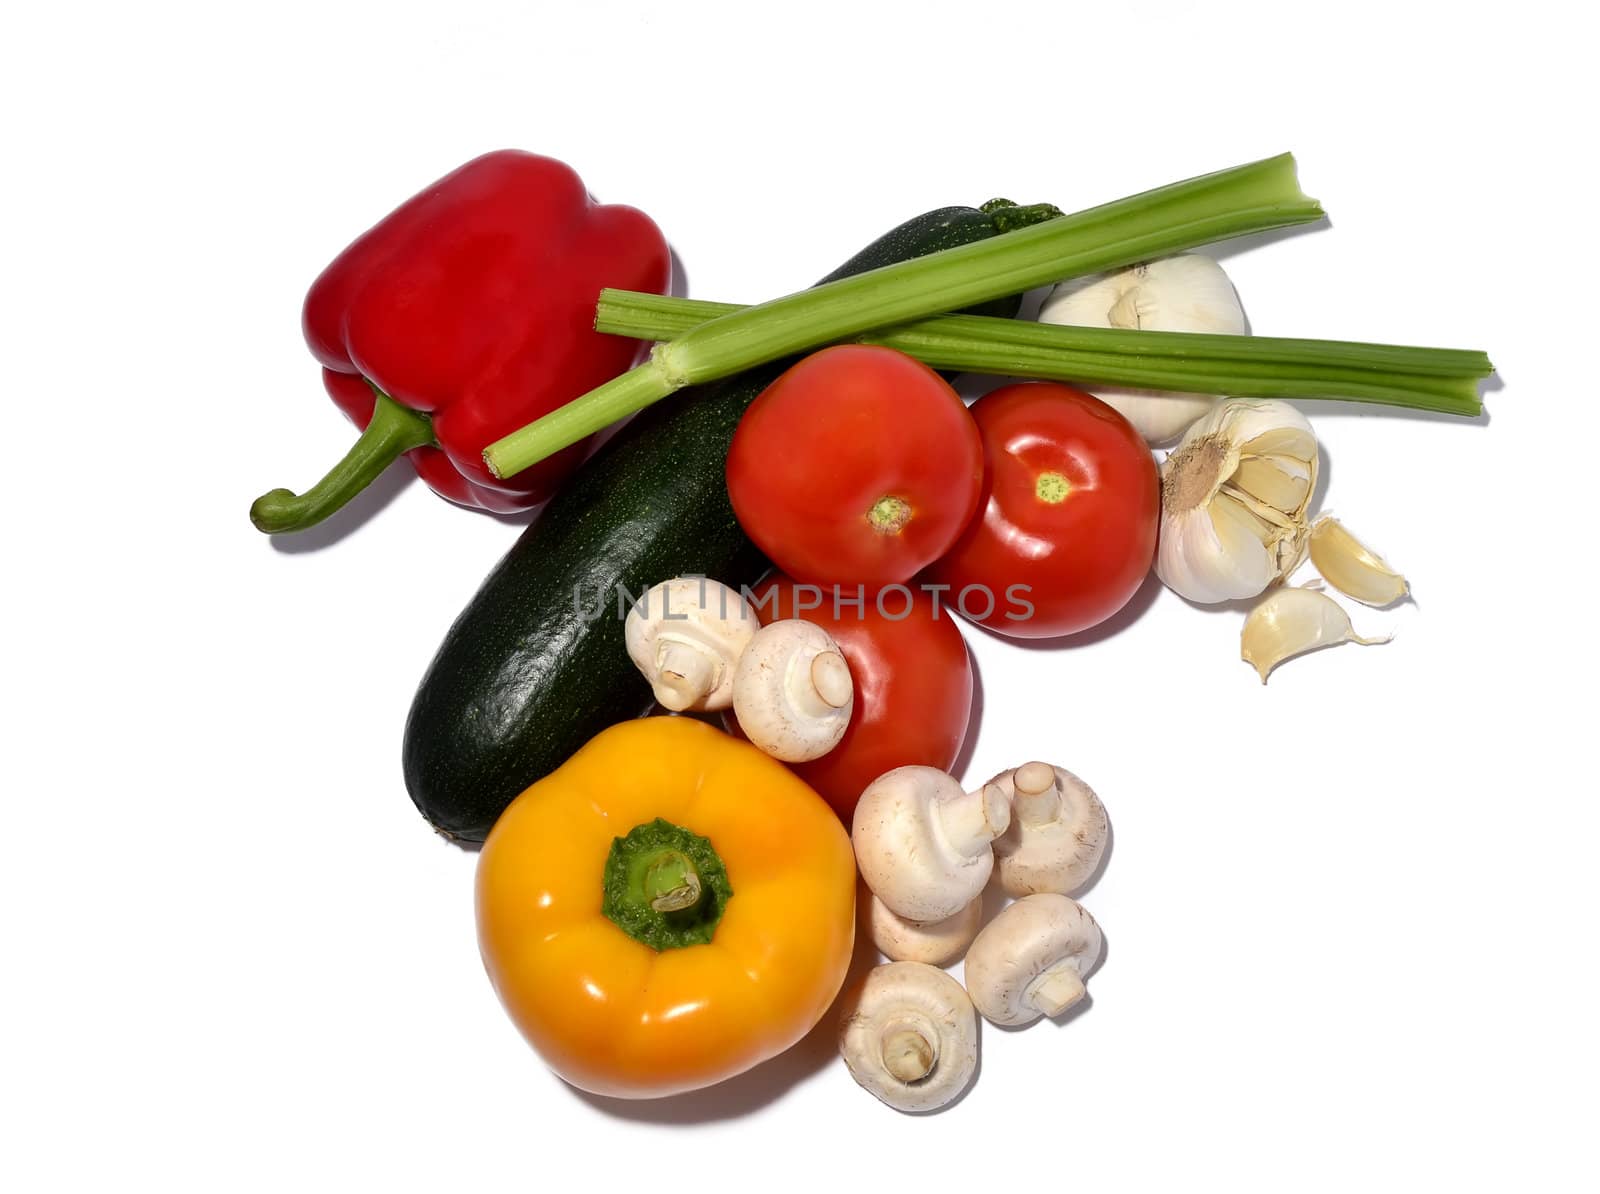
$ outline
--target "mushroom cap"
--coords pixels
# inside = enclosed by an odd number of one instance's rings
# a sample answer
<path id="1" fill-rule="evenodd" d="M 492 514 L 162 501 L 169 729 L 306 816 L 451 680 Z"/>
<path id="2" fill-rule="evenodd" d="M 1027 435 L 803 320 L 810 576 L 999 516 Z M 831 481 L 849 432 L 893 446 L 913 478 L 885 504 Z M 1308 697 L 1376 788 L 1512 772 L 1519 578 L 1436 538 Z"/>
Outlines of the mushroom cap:
<path id="1" fill-rule="evenodd" d="M 734 710 L 742 733 L 764 752 L 785 762 L 801 762 L 821 757 L 838 744 L 847 729 L 854 706 L 852 679 L 846 662 L 836 643 L 822 627 L 799 619 L 778 620 L 759 629 L 744 648 L 735 668 L 732 686 Z"/>
<path id="2" fill-rule="evenodd" d="M 964 965 L 965 984 L 977 1010 L 993 1023 L 1010 1026 L 1027 1024 L 1043 1015 L 1059 1015 L 1084 995 L 1083 979 L 1101 955 L 1102 935 L 1099 926 L 1082 906 L 1063 894 L 1043 893 L 1025 896 L 1004 908 L 980 933 L 969 948 Z"/>
<path id="3" fill-rule="evenodd" d="M 1110 833 L 1106 809 L 1089 785 L 1062 767 L 1032 762 L 993 779 L 1013 802 L 1013 814 L 1006 832 L 994 842 L 996 872 L 1001 889 L 1014 896 L 1051 892 L 1066 895 L 1078 890 L 1092 877 L 1104 853 Z M 1039 789 L 1040 772 L 1053 772 L 1056 796 L 1046 798 L 1046 811 L 1055 814 L 1045 821 L 1033 818 L 1027 801 L 1018 797 L 1017 775 L 1024 775 L 1024 788 Z"/>
<path id="4" fill-rule="evenodd" d="M 725 710 L 732 705 L 735 665 L 759 627 L 759 618 L 743 595 L 716 581 L 701 577 L 679 577 L 653 585 L 633 606 L 625 621 L 625 644 L 629 656 L 650 683 L 657 702 L 673 712 Z"/>
<path id="5" fill-rule="evenodd" d="M 915 765 L 897 768 L 879 777 L 865 788 L 853 814 L 852 835 L 860 876 L 894 914 L 916 922 L 936 922 L 955 915 L 981 893 L 993 869 L 993 853 L 989 843 L 1005 829 L 1011 812 L 1003 791 L 991 784 L 979 793 L 966 794 L 956 780 L 935 768 Z"/>
<path id="6" fill-rule="evenodd" d="M 941 970 L 921 963 L 898 961 L 876 967 L 842 999 L 842 1020 L 839 1038 L 840 1052 L 854 1080 L 892 1108 L 909 1113 L 939 1108 L 958 1096 L 970 1082 L 977 1066 L 978 1024 L 973 1004 L 959 982 Z"/>
<path id="7" fill-rule="evenodd" d="M 978 932 L 981 922 L 983 896 L 980 895 L 951 917 L 929 923 L 911 921 L 897 915 L 874 895 L 867 899 L 870 936 L 878 950 L 892 960 L 918 962 L 935 966 L 947 965 L 961 956 Z"/>

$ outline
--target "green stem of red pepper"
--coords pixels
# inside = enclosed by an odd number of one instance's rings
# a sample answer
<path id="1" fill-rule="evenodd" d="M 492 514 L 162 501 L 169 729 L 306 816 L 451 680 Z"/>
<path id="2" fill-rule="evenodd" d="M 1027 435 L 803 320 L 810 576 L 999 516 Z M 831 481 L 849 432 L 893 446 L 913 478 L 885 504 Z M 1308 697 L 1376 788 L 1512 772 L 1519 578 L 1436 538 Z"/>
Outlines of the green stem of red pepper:
<path id="1" fill-rule="evenodd" d="M 263 532 L 277 534 L 302 530 L 321 521 L 340 508 L 406 451 L 435 444 L 432 427 L 428 417 L 401 405 L 375 389 L 376 402 L 370 422 L 345 457 L 311 488 L 299 495 L 281 487 L 264 494 L 253 503 L 249 514 L 254 525 Z"/>

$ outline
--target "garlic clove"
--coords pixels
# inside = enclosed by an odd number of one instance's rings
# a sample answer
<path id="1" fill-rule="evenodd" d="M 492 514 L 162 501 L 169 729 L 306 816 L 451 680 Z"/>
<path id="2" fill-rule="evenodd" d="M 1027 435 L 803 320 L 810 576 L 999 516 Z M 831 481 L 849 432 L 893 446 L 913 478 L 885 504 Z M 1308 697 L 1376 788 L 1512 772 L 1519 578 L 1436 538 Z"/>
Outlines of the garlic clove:
<path id="1" fill-rule="evenodd" d="M 1230 486 L 1225 488 L 1214 497 L 1208 511 L 1215 521 L 1220 510 L 1228 521 L 1248 531 L 1262 546 L 1269 547 L 1276 541 L 1282 528 L 1282 516 L 1252 498 L 1247 494 Z"/>
<path id="2" fill-rule="evenodd" d="M 1242 452 L 1252 455 L 1271 456 L 1284 456 L 1308 462 L 1315 460 L 1317 453 L 1315 436 L 1310 427 L 1292 406 L 1273 400 L 1258 405 L 1275 407 L 1274 417 L 1296 416 L 1299 425 L 1263 425 L 1260 419 L 1252 419 L 1242 428 L 1239 440 Z"/>
<path id="3" fill-rule="evenodd" d="M 1311 479 L 1309 466 L 1302 461 L 1286 457 L 1248 455 L 1243 457 L 1230 483 L 1264 504 L 1279 510 L 1292 510 L 1304 507 L 1311 495 Z"/>
<path id="4" fill-rule="evenodd" d="M 1272 555 L 1261 541 L 1261 523 L 1231 499 L 1218 495 L 1212 504 L 1188 518 L 1164 522 L 1158 543 L 1156 570 L 1163 582 L 1187 599 L 1206 605 L 1258 595 L 1276 576 Z"/>
<path id="5" fill-rule="evenodd" d="M 1272 399 L 1232 399 L 1218 410 L 1216 422 L 1227 429 L 1230 438 L 1239 445 L 1242 451 L 1254 454 L 1290 455 L 1309 460 L 1315 458 L 1316 438 L 1310 423 L 1300 411 L 1290 403 Z"/>
<path id="6" fill-rule="evenodd" d="M 1394 570 L 1379 556 L 1363 544 L 1332 516 L 1323 516 L 1313 525 L 1310 537 L 1310 553 L 1313 564 L 1321 575 L 1343 594 L 1371 606 L 1380 607 L 1394 603 L 1408 594 L 1409 586 L 1404 576 Z"/>
<path id="7" fill-rule="evenodd" d="M 1156 572 L 1166 585 L 1188 600 L 1208 604 L 1229 600 L 1228 586 L 1233 583 L 1233 570 L 1222 563 L 1225 558 L 1222 543 L 1209 516 L 1173 522 L 1162 527 L 1157 547 Z"/>
<path id="8" fill-rule="evenodd" d="M 1305 558 L 1308 529 L 1302 517 L 1288 514 L 1254 498 L 1229 484 L 1213 501 L 1214 505 L 1225 500 L 1235 503 L 1249 518 L 1248 525 L 1258 534 L 1272 561 L 1269 584 L 1291 574 Z M 1261 589 L 1238 595 L 1242 597 L 1254 596 L 1266 588 L 1264 584 Z"/>
<path id="9" fill-rule="evenodd" d="M 1185 254 L 1144 263 L 1114 273 L 1067 281 L 1054 288 L 1041 307 L 1039 321 L 1062 325 L 1241 335 L 1248 334 L 1248 324 L 1232 283 L 1218 262 L 1200 254 Z M 1149 443 L 1161 443 L 1175 438 L 1216 404 L 1216 396 L 1097 385 L 1094 393 L 1124 416 Z"/>
<path id="10" fill-rule="evenodd" d="M 1241 635 L 1241 658 L 1256 668 L 1264 685 L 1275 667 L 1293 657 L 1346 642 L 1368 645 L 1387 644 L 1391 636 L 1368 638 L 1356 635 L 1346 612 L 1326 594 L 1310 588 L 1283 588 L 1274 592 L 1256 606 L 1247 617 Z"/>
<path id="11" fill-rule="evenodd" d="M 1275 555 L 1269 548 L 1274 529 L 1227 494 L 1218 494 L 1208 508 L 1209 520 L 1217 538 L 1219 551 L 1228 564 L 1225 570 L 1220 568 L 1213 584 L 1230 599 L 1248 598 L 1263 591 L 1277 576 Z"/>

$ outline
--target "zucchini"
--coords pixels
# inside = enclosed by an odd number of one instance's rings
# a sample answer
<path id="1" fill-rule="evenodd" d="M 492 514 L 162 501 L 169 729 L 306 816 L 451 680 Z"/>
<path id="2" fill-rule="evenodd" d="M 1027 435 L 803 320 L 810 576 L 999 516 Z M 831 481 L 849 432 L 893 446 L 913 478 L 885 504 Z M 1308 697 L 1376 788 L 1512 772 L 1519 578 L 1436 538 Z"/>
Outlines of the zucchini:
<path id="1" fill-rule="evenodd" d="M 406 723 L 402 754 L 405 784 L 418 809 L 439 832 L 454 838 L 480 842 L 511 799 L 558 766 L 603 728 L 646 711 L 650 692 L 625 652 L 622 616 L 628 603 L 656 582 L 680 575 L 704 574 L 736 588 L 757 581 L 769 565 L 737 526 L 725 491 L 725 458 L 738 421 L 753 399 L 787 366 L 777 363 L 710 385 L 688 389 L 645 411 L 605 444 L 545 507 L 487 579 L 448 632 L 419 686 Z M 1019 207 L 996 199 L 982 208 L 948 207 L 920 215 L 885 234 L 822 281 L 827 281 L 989 237 L 1057 213 L 1053 207 Z M 1015 316 L 1019 299 L 984 305 L 982 313 Z"/>

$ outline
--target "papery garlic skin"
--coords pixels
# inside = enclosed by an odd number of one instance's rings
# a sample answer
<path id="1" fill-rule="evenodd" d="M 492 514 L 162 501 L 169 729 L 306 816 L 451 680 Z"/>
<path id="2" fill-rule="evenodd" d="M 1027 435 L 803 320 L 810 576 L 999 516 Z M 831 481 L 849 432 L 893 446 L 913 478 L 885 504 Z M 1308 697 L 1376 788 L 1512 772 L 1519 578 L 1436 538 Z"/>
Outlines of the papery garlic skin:
<path id="1" fill-rule="evenodd" d="M 1404 576 L 1394 570 L 1346 529 L 1337 519 L 1329 515 L 1318 519 L 1312 528 L 1309 549 L 1311 560 L 1318 573 L 1344 595 L 1371 606 L 1380 607 L 1394 603 L 1409 594 L 1409 586 Z"/>
<path id="2" fill-rule="evenodd" d="M 1144 263 L 1114 273 L 1067 281 L 1056 286 L 1042 304 L 1039 321 L 1059 325 L 1238 335 L 1248 334 L 1248 324 L 1233 284 L 1217 262 L 1201 254 L 1185 254 Z M 1149 443 L 1158 444 L 1174 439 L 1215 404 L 1216 396 L 1096 385 L 1092 392 L 1121 413 Z"/>
<path id="3" fill-rule="evenodd" d="M 1254 597 L 1292 571 L 1304 559 L 1309 529 L 1305 516 L 1316 486 L 1319 453 L 1315 433 L 1302 414 L 1287 403 L 1271 400 L 1229 399 L 1219 403 L 1194 424 L 1162 465 L 1162 521 L 1155 569 L 1163 582 L 1181 596 L 1203 605 Z"/>
<path id="4" fill-rule="evenodd" d="M 1349 617 L 1339 605 L 1324 593 L 1308 588 L 1283 588 L 1272 593 L 1250 612 L 1241 633 L 1241 658 L 1255 667 L 1264 685 L 1275 667 L 1293 657 L 1348 641 L 1364 645 L 1378 645 L 1390 641 L 1388 636 L 1381 638 L 1365 638 L 1354 633 Z"/>

